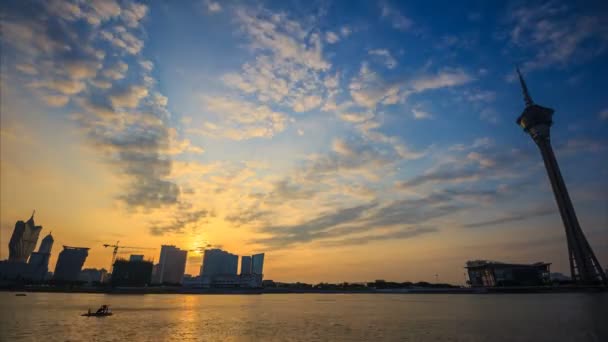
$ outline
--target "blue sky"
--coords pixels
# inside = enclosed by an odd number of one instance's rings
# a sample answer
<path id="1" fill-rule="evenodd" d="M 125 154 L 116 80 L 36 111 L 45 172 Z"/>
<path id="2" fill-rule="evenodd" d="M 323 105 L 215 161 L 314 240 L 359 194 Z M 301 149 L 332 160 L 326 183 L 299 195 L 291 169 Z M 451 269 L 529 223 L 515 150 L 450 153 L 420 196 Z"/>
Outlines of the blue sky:
<path id="1" fill-rule="evenodd" d="M 64 237 L 66 244 L 92 245 L 90 264 L 102 267 L 107 255 L 98 242 L 114 240 L 151 245 L 172 242 L 189 249 L 208 243 L 239 253 L 268 251 L 268 276 L 284 280 L 332 281 L 374 279 L 432 280 L 437 272 L 454 282 L 461 281 L 462 264 L 470 258 L 484 258 L 518 262 L 551 261 L 558 272 L 568 270 L 564 233 L 537 147 L 514 122 L 524 105 L 514 71 L 520 65 L 535 102 L 555 109 L 553 144 L 584 229 L 604 266 L 608 265 L 607 196 L 608 105 L 603 84 L 607 78 L 608 8 L 604 2 L 517 1 L 485 2 L 312 1 L 242 2 L 235 1 L 149 2 L 98 0 L 94 1 L 4 2 L 2 49 L 2 233 L 9 236 L 13 224 L 35 207 L 43 224 Z M 191 252 L 188 271 L 196 273 L 201 256 Z"/>

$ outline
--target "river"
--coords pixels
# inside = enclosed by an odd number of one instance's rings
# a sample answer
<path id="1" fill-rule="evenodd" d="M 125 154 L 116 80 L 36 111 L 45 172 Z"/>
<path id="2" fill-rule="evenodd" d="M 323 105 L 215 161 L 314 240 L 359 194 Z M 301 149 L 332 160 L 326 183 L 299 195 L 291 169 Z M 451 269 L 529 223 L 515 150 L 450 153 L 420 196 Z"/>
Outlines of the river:
<path id="1" fill-rule="evenodd" d="M 25 296 L 17 296 L 11 292 L 0 292 L 0 341 L 381 341 L 608 341 L 608 293 L 524 294 L 277 294 L 252 295 L 122 295 L 55 293 L 29 293 Z M 102 318 L 80 317 L 88 308 L 95 309 L 102 304 L 109 304 L 114 312 L 114 316 Z"/>

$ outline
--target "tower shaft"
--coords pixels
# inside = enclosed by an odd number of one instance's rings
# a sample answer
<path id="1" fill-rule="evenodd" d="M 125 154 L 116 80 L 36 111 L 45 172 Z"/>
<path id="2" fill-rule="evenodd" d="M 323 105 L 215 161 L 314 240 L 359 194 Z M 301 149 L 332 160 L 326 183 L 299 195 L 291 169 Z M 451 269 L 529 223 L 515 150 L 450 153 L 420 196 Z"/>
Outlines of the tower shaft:
<path id="1" fill-rule="evenodd" d="M 607 278 L 585 236 L 580 226 L 572 203 L 564 181 L 562 176 L 549 138 L 544 138 L 534 139 L 540 149 L 555 197 L 565 229 L 567 240 L 570 267 L 572 280 L 578 283 L 585 283 L 590 284 L 600 282 L 608 284 Z"/>

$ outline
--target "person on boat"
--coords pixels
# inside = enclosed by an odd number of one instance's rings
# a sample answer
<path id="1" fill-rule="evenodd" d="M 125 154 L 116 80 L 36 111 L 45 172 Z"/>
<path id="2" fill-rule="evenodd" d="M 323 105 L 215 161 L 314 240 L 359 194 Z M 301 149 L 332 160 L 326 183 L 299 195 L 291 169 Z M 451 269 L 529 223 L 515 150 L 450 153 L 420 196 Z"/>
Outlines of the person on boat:
<path id="1" fill-rule="evenodd" d="M 97 311 L 96 313 L 99 314 L 104 314 L 108 312 L 108 306 L 106 305 L 102 305 Z"/>

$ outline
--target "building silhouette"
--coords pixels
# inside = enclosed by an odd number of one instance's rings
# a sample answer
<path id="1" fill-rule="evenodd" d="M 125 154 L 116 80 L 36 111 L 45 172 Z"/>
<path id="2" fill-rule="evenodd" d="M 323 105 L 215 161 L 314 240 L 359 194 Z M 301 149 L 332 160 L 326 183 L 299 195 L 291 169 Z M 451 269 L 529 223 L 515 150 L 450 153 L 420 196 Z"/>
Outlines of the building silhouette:
<path id="1" fill-rule="evenodd" d="M 157 269 L 158 274 L 155 280 L 162 284 L 181 284 L 185 269 L 187 258 L 187 250 L 182 250 L 172 245 L 162 245 L 159 262 Z"/>
<path id="2" fill-rule="evenodd" d="M 42 226 L 36 226 L 34 220 L 34 212 L 28 221 L 17 221 L 9 243 L 9 262 L 17 262 L 26 263 L 34 250 L 35 249 Z"/>
<path id="3" fill-rule="evenodd" d="M 541 106 L 534 103 L 530 95 L 526 84 L 518 67 L 517 71 L 524 96 L 524 101 L 526 106 L 522 114 L 518 117 L 517 122 L 531 137 L 539 148 L 549 177 L 554 194 L 565 229 L 567 241 L 571 276 L 573 281 L 580 284 L 586 284 L 603 283 L 608 285 L 608 280 L 582 230 L 579 223 L 556 159 L 550 140 L 550 130 L 552 123 L 553 109 Z"/>
<path id="4" fill-rule="evenodd" d="M 251 273 L 255 275 L 263 275 L 264 257 L 264 253 L 259 253 L 261 254 L 256 254 L 252 256 L 252 271 Z"/>
<path id="5" fill-rule="evenodd" d="M 538 286 L 547 285 L 551 283 L 550 270 L 550 264 L 541 262 L 530 264 L 514 264 L 483 260 L 467 261 L 466 267 L 469 279 L 469 284 L 473 287 L 492 287 L 515 286 Z"/>
<path id="6" fill-rule="evenodd" d="M 130 261 L 143 261 L 144 259 L 144 255 L 130 255 L 129 260 Z"/>
<path id="7" fill-rule="evenodd" d="M 46 278 L 48 271 L 48 266 L 51 252 L 54 240 L 50 232 L 42 241 L 37 252 L 33 252 L 31 255 L 28 263 L 29 267 L 29 276 L 31 280 L 36 281 L 42 281 Z"/>
<path id="8" fill-rule="evenodd" d="M 138 287 L 150 285 L 151 279 L 153 267 L 153 263 L 150 261 L 117 259 L 114 264 L 111 280 L 111 286 L 136 286 Z"/>
<path id="9" fill-rule="evenodd" d="M 83 266 L 88 255 L 89 248 L 75 247 L 63 246 L 63 249 L 58 258 L 53 277 L 54 282 L 75 282 L 79 281 L 79 277 Z"/>
<path id="10" fill-rule="evenodd" d="M 80 273 L 79 277 L 79 281 L 80 281 L 88 285 L 96 285 L 100 284 L 105 283 L 107 278 L 108 274 L 107 270 L 103 268 L 99 269 L 91 268 L 84 268 Z"/>
<path id="11" fill-rule="evenodd" d="M 251 256 L 242 256 L 241 261 L 241 270 L 240 274 L 243 275 L 247 275 L 251 274 L 252 270 L 252 260 Z"/>
<path id="12" fill-rule="evenodd" d="M 201 276 L 205 277 L 228 276 L 236 276 L 238 268 L 238 256 L 222 250 L 220 249 L 209 249 L 204 251 L 203 262 L 201 268 Z"/>

